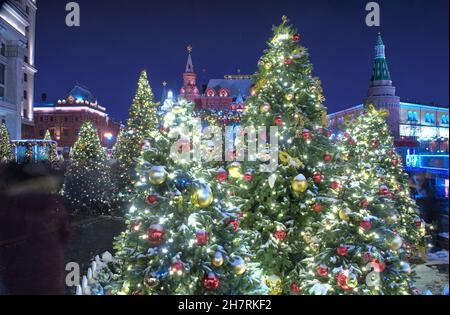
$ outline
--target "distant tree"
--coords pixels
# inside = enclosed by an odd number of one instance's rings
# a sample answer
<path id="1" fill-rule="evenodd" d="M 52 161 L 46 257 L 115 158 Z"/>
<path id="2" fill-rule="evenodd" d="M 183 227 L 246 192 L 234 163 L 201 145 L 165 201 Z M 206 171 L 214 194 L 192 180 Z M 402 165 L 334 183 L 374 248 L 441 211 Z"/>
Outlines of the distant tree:
<path id="1" fill-rule="evenodd" d="M 13 151 L 13 147 L 10 142 L 10 138 L 5 124 L 0 124 L 0 163 L 5 163 L 14 159 Z"/>
<path id="2" fill-rule="evenodd" d="M 78 141 L 75 144 L 71 154 L 71 164 L 66 172 L 66 176 L 62 194 L 65 197 L 73 212 L 77 213 L 92 214 L 107 214 L 111 213 L 111 203 L 113 187 L 110 177 L 110 170 L 106 153 L 100 142 L 96 129 L 91 122 L 86 122 L 81 128 Z"/>

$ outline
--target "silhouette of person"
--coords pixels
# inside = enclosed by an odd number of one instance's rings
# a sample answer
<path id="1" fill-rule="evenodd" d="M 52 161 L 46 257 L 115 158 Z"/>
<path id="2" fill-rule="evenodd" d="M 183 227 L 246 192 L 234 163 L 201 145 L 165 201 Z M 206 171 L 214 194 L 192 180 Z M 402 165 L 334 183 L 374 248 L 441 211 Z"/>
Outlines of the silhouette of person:
<path id="1" fill-rule="evenodd" d="M 64 295 L 64 248 L 70 234 L 70 230 L 67 213 L 57 192 L 62 181 L 60 176 L 52 171 L 48 164 L 39 163 L 37 164 L 10 164 L 0 168 L 0 274 L 0 280 L 3 279 L 3 293 L 11 295 Z"/>

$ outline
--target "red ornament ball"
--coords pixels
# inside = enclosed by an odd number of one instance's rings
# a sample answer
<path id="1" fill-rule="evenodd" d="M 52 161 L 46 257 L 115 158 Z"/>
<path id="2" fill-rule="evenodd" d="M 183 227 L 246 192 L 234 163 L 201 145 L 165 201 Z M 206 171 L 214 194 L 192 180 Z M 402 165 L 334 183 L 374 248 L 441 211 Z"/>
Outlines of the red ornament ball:
<path id="1" fill-rule="evenodd" d="M 339 190 L 341 186 L 339 182 L 335 181 L 331 183 L 331 188 L 334 190 Z"/>
<path id="2" fill-rule="evenodd" d="M 210 291 L 215 291 L 219 288 L 220 282 L 219 278 L 215 273 L 211 272 L 204 277 L 203 284 L 204 288 Z"/>
<path id="3" fill-rule="evenodd" d="M 351 287 L 349 286 L 347 281 L 348 277 L 343 273 L 340 273 L 336 276 L 338 285 L 345 291 L 351 290 Z"/>
<path id="4" fill-rule="evenodd" d="M 326 135 L 327 138 L 331 138 L 332 136 L 332 132 L 330 131 L 326 131 L 325 135 Z"/>
<path id="5" fill-rule="evenodd" d="M 363 220 L 362 222 L 361 220 L 360 226 L 363 230 L 368 231 L 372 229 L 372 222 L 369 220 Z"/>
<path id="6" fill-rule="evenodd" d="M 294 283 L 291 284 L 290 289 L 292 293 L 296 294 L 300 293 L 301 289 L 299 285 L 298 284 L 294 282 Z"/>
<path id="7" fill-rule="evenodd" d="M 322 211 L 322 205 L 319 203 L 315 203 L 317 204 L 314 204 L 313 208 L 314 212 L 319 213 Z"/>
<path id="8" fill-rule="evenodd" d="M 228 175 L 227 171 L 223 170 L 220 170 L 217 175 L 216 178 L 219 182 L 224 182 L 228 179 Z"/>
<path id="9" fill-rule="evenodd" d="M 377 140 L 372 140 L 371 143 L 371 148 L 374 149 L 378 148 L 379 145 Z"/>
<path id="10" fill-rule="evenodd" d="M 369 262 L 372 258 L 372 254 L 369 252 L 365 252 L 367 253 L 363 253 L 365 254 L 363 255 L 366 262 Z"/>
<path id="11" fill-rule="evenodd" d="M 327 162 L 331 162 L 333 158 L 332 157 L 330 154 L 326 154 L 324 157 L 324 161 Z"/>
<path id="12" fill-rule="evenodd" d="M 383 185 L 383 186 L 380 187 L 379 191 L 379 195 L 385 196 L 390 194 L 389 188 L 388 187 Z"/>
<path id="13" fill-rule="evenodd" d="M 327 266 L 323 265 L 322 265 L 317 268 L 317 272 L 320 276 L 324 277 L 328 276 L 329 270 Z"/>
<path id="14" fill-rule="evenodd" d="M 290 58 L 287 58 L 284 62 L 285 65 L 291 65 L 293 62 L 294 61 Z"/>
<path id="15" fill-rule="evenodd" d="M 184 263 L 180 261 L 176 261 L 172 263 L 171 266 L 170 270 L 172 273 L 176 273 L 181 272 L 184 270 Z"/>
<path id="16" fill-rule="evenodd" d="M 244 181 L 249 183 L 253 181 L 253 174 L 251 172 L 247 172 L 244 176 Z"/>
<path id="17" fill-rule="evenodd" d="M 287 236 L 287 232 L 284 230 L 279 230 L 274 233 L 274 237 L 280 241 L 284 241 L 285 240 Z"/>
<path id="18" fill-rule="evenodd" d="M 233 219 L 231 220 L 230 221 L 228 225 L 233 227 L 234 231 L 237 231 L 239 228 L 239 222 L 237 220 Z"/>
<path id="19" fill-rule="evenodd" d="M 379 273 L 381 273 L 385 270 L 386 266 L 387 265 L 383 262 L 381 262 L 377 259 L 374 259 L 371 263 L 371 268 L 372 266 L 373 270 Z"/>
<path id="20" fill-rule="evenodd" d="M 157 203 L 158 199 L 158 196 L 156 194 L 152 194 L 147 197 L 147 202 L 152 205 L 156 203 Z"/>
<path id="21" fill-rule="evenodd" d="M 151 246 L 158 246 L 162 245 L 164 241 L 165 231 L 163 226 L 158 224 L 154 225 L 152 225 L 149 227 L 147 232 L 148 240 Z"/>
<path id="22" fill-rule="evenodd" d="M 422 221 L 421 219 L 416 219 L 415 222 L 416 227 L 420 227 L 418 228 L 422 227 L 423 222 Z"/>
<path id="23" fill-rule="evenodd" d="M 346 132 L 344 134 L 344 138 L 349 139 L 350 137 L 350 133 Z"/>
<path id="24" fill-rule="evenodd" d="M 280 117 L 276 117 L 275 119 L 275 123 L 278 127 L 279 126 L 283 125 L 283 119 Z"/>
<path id="25" fill-rule="evenodd" d="M 207 245 L 208 241 L 208 235 L 206 231 L 202 230 L 201 230 L 197 232 L 196 237 L 196 242 L 198 246 L 203 246 Z"/>
<path id="26" fill-rule="evenodd" d="M 292 38 L 293 41 L 295 42 L 299 42 L 301 38 L 299 34 L 294 34 Z"/>
<path id="27" fill-rule="evenodd" d="M 313 179 L 314 183 L 318 184 L 322 183 L 323 179 L 323 175 L 322 177 L 321 173 L 316 173 L 313 175 Z"/>
<path id="28" fill-rule="evenodd" d="M 346 256 L 348 253 L 348 248 L 344 246 L 339 246 L 337 249 L 337 253 L 341 256 Z"/>
<path id="29" fill-rule="evenodd" d="M 305 140 L 310 140 L 311 138 L 311 132 L 308 130 L 306 129 L 302 131 L 302 138 Z"/>
<path id="30" fill-rule="evenodd" d="M 351 146 L 355 146 L 357 143 L 355 139 L 350 139 L 349 143 Z"/>

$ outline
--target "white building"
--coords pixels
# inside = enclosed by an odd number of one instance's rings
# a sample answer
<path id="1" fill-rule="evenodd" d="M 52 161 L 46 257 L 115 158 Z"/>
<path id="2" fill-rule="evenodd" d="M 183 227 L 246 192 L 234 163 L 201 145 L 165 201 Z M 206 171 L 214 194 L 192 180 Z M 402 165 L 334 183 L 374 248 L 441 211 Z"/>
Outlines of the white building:
<path id="1" fill-rule="evenodd" d="M 35 34 L 36 12 L 37 8 L 36 4 L 36 0 L 5 0 L 0 8 L 0 123 L 6 123 L 7 127 L 12 139 L 32 138 L 34 132 L 33 115 L 34 83 L 34 76 L 37 71 L 35 67 Z"/>

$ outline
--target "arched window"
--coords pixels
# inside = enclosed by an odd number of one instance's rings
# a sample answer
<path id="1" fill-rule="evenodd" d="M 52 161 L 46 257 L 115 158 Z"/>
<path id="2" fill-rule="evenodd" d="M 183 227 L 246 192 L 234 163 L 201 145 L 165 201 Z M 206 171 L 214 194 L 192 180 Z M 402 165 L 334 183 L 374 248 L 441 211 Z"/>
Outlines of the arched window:
<path id="1" fill-rule="evenodd" d="M 214 89 L 212 88 L 208 88 L 206 92 L 206 96 L 209 97 L 215 97 L 216 95 L 216 93 Z"/>
<path id="2" fill-rule="evenodd" d="M 229 95 L 229 93 L 227 89 L 223 88 L 222 88 L 219 93 L 219 96 L 222 97 L 228 97 Z"/>
<path id="3" fill-rule="evenodd" d="M 432 114 L 430 116 L 430 123 L 435 123 L 435 116 L 436 115 Z"/>
<path id="4" fill-rule="evenodd" d="M 418 121 L 419 121 L 418 117 L 418 113 L 416 112 L 414 112 L 413 115 L 413 121 L 417 122 Z"/>
<path id="5" fill-rule="evenodd" d="M 430 115 L 431 114 L 427 113 L 425 115 L 425 122 L 428 123 L 430 122 Z"/>

